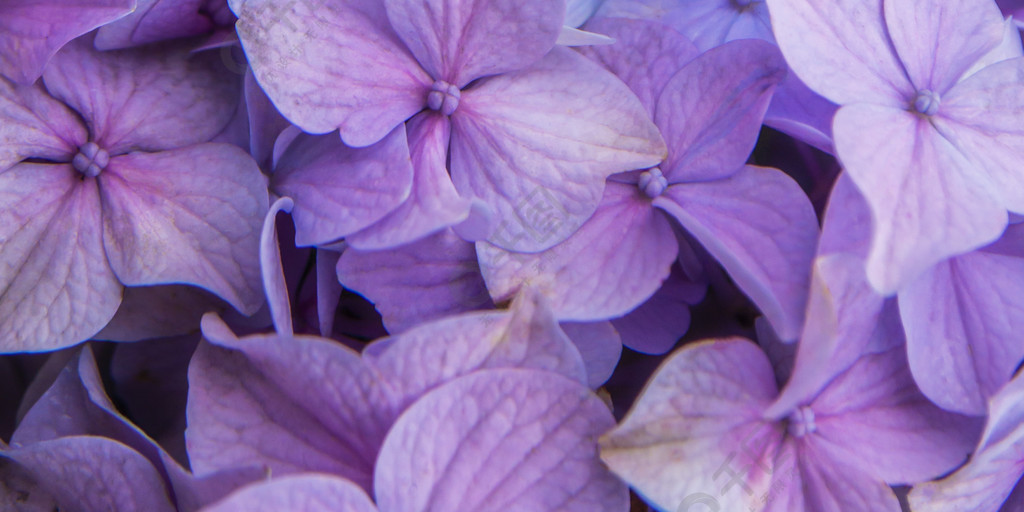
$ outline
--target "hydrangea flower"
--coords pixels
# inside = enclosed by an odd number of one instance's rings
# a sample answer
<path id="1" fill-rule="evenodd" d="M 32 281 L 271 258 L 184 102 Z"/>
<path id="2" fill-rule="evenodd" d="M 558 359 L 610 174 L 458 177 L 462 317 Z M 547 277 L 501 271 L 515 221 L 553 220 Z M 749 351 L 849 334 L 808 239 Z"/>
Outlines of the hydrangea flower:
<path id="1" fill-rule="evenodd" d="M 506 248 L 525 251 L 543 250 L 569 235 L 595 210 L 608 174 L 655 163 L 663 156 L 664 146 L 633 94 L 613 76 L 572 51 L 554 45 L 565 16 L 565 2 L 545 0 L 482 2 L 375 0 L 368 2 L 333 0 L 320 6 L 298 1 L 276 10 L 269 0 L 249 0 L 235 7 L 240 19 L 237 30 L 257 80 L 285 117 L 305 131 L 322 134 L 338 129 L 343 141 L 354 148 L 374 144 L 412 118 L 411 131 L 423 130 L 423 138 L 442 157 L 418 168 L 407 207 L 391 222 L 422 222 L 435 217 L 433 230 L 468 219 L 476 199 L 478 232 Z M 563 213 L 558 224 L 523 207 L 539 197 Z M 374 240 L 374 248 L 398 245 L 412 240 Z M 432 232 L 420 226 L 417 238 Z"/>
<path id="2" fill-rule="evenodd" d="M 669 145 L 669 156 L 659 165 L 612 177 L 596 213 L 571 238 L 544 252 L 520 256 L 483 242 L 477 243 L 481 268 L 490 293 L 497 302 L 507 299 L 526 282 L 550 295 L 554 313 L 562 320 L 591 321 L 624 316 L 653 295 L 667 276 L 679 250 L 672 218 L 717 258 L 788 339 L 796 337 L 804 304 L 811 261 L 818 232 L 812 207 L 797 185 L 780 171 L 743 165 L 755 142 L 766 107 L 785 67 L 773 45 L 751 40 L 728 43 L 697 56 L 688 41 L 670 28 L 650 22 L 610 19 L 593 25 L 619 39 L 615 45 L 589 48 L 586 53 L 624 79 L 644 102 Z"/>
<path id="3" fill-rule="evenodd" d="M 1022 81 L 1024 59 L 989 55 L 1003 41 L 1004 21 L 993 0 L 934 1 L 930 0 L 812 1 L 768 0 L 777 39 L 792 69 L 815 91 L 841 106 L 833 125 L 837 154 L 871 207 L 874 232 L 867 264 L 869 280 L 881 293 L 892 294 L 934 263 L 988 244 L 998 238 L 1007 225 L 1007 212 L 1024 211 L 1024 176 L 1016 166 L 1024 155 L 1018 128 L 1024 120 Z"/>
<path id="4" fill-rule="evenodd" d="M 251 157 L 235 146 L 207 142 L 223 130 L 236 111 L 238 92 L 237 80 L 226 79 L 214 56 L 191 56 L 180 48 L 151 49 L 147 51 L 95 52 L 89 40 L 77 40 L 56 55 L 40 84 L 23 87 L 0 81 L 0 112 L 7 120 L 0 145 L 0 277 L 0 336 L 3 352 L 51 350 L 83 341 L 101 329 L 117 311 L 124 286 L 188 283 L 207 288 L 246 314 L 252 314 L 262 303 L 257 277 L 258 228 L 267 207 L 266 183 Z"/>

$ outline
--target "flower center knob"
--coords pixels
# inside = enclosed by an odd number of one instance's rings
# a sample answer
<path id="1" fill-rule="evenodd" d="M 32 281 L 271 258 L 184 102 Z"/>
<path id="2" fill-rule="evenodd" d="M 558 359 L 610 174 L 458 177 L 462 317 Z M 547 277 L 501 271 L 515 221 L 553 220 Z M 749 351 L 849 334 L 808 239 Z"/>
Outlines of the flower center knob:
<path id="1" fill-rule="evenodd" d="M 913 106 L 915 111 L 924 115 L 931 116 L 937 113 L 940 105 L 940 96 L 936 93 L 930 90 L 921 90 L 914 99 Z"/>
<path id="2" fill-rule="evenodd" d="M 815 422 L 815 416 L 813 411 L 808 406 L 803 406 L 789 416 L 788 432 L 795 437 L 802 437 L 815 432 L 817 428 Z"/>
<path id="3" fill-rule="evenodd" d="M 90 141 L 80 147 L 78 152 L 74 157 L 72 161 L 73 167 L 84 176 L 92 178 L 97 176 L 105 169 L 109 162 L 110 157 L 107 151 L 101 148 L 94 142 Z"/>
<path id="4" fill-rule="evenodd" d="M 427 104 L 430 109 L 437 111 L 447 116 L 455 112 L 458 106 L 461 95 L 460 90 L 455 86 L 444 81 L 438 80 L 433 85 L 427 99 Z"/>
<path id="5" fill-rule="evenodd" d="M 660 196 L 668 186 L 667 181 L 659 167 L 654 167 L 641 173 L 638 182 L 638 188 L 646 194 L 650 198 L 655 198 Z"/>

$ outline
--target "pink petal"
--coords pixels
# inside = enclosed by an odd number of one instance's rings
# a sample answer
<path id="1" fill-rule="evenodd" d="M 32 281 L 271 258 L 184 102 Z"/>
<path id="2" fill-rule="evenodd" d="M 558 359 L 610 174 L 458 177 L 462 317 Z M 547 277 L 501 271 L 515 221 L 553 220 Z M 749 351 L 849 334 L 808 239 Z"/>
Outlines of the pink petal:
<path id="1" fill-rule="evenodd" d="M 601 198 L 605 178 L 614 173 L 653 166 L 664 158 L 664 147 L 655 127 L 648 119 L 641 104 L 620 80 L 570 49 L 556 48 L 536 65 L 524 71 L 491 78 L 466 91 L 452 118 L 451 174 L 457 190 L 465 196 L 477 197 L 493 209 L 500 224 L 488 241 L 504 249 L 535 252 L 552 246 L 571 235 L 593 212 Z"/>
<path id="2" fill-rule="evenodd" d="M 436 80 L 443 80 L 461 89 L 474 79 L 522 69 L 537 61 L 552 49 L 560 32 L 565 14 L 565 0 L 432 0 L 428 2 L 413 0 L 384 0 L 388 18 L 396 31 L 427 72 Z"/>
<path id="3" fill-rule="evenodd" d="M 254 313 L 264 301 L 259 281 L 258 244 L 260 228 L 268 203 L 265 181 L 254 161 L 242 150 L 226 144 L 203 144 L 182 149 L 151 154 L 135 153 L 114 158 L 100 177 L 104 216 L 104 243 L 111 266 L 122 282 L 132 286 L 181 282 L 207 288 L 247 315 Z"/>
<path id="4" fill-rule="evenodd" d="M 83 116 L 91 132 L 92 139 L 112 155 L 135 150 L 154 151 L 170 149 L 208 141 L 221 132 L 233 119 L 240 103 L 241 77 L 229 71 L 215 52 L 191 54 L 184 48 L 171 46 L 111 52 L 97 52 L 89 41 L 82 39 L 68 45 L 54 57 L 43 78 L 47 91 Z"/>
<path id="5" fill-rule="evenodd" d="M 992 198 L 999 196 L 995 184 L 977 171 L 977 166 L 927 121 L 907 111 L 871 105 L 853 105 L 839 109 L 834 124 L 836 149 L 850 176 L 870 204 L 874 225 L 873 241 L 867 263 L 868 277 L 872 285 L 883 294 L 891 294 L 932 265 L 948 257 L 974 249 L 995 240 L 1007 225 L 1006 210 Z"/>
<path id="6" fill-rule="evenodd" d="M 373 144 L 424 107 L 427 93 L 433 81 L 422 69 L 392 29 L 381 1 L 345 0 L 324 3 L 298 2 L 283 4 L 274 0 L 247 0 L 236 9 L 239 19 L 237 30 L 255 76 L 267 94 L 284 116 L 307 132 L 322 134 L 338 129 L 347 144 L 357 147 Z"/>
<path id="7" fill-rule="evenodd" d="M 19 83 L 30 84 L 40 77 L 49 60 L 63 46 L 73 39 L 130 13 L 135 7 L 135 0 L 101 0 L 88 2 L 61 0 L 6 0 L 2 7 L 3 15 L 0 19 L 0 73 Z"/>
<path id="8" fill-rule="evenodd" d="M 398 333 L 423 322 L 440 318 L 452 314 L 492 307 L 492 302 L 480 274 L 476 251 L 472 244 L 463 240 L 449 229 L 418 241 L 389 250 L 379 251 L 361 251 L 351 247 L 343 253 L 337 267 L 338 279 L 347 287 L 361 294 L 374 303 L 390 333 Z"/>
<path id="9" fill-rule="evenodd" d="M 407 123 L 409 150 L 412 159 L 413 177 L 412 188 L 404 202 L 376 223 L 348 237 L 347 241 L 354 247 L 366 250 L 388 249 L 412 242 L 445 228 L 460 223 L 470 216 L 471 202 L 459 196 L 448 174 L 447 163 L 451 127 L 447 118 L 436 113 L 424 112 Z"/>
<path id="10" fill-rule="evenodd" d="M 561 512 L 608 512 L 625 510 L 628 505 L 628 489 L 610 473 L 598 458 L 596 437 L 615 425 L 607 405 L 581 385 L 554 373 L 532 370 L 509 369 L 479 372 L 453 381 L 422 397 L 398 419 L 381 448 L 374 479 L 378 507 L 383 512 L 406 512 L 436 510 L 451 510 Z"/>
<path id="11" fill-rule="evenodd" d="M 797 338 L 801 326 L 818 232 L 817 220 L 810 202 L 796 183 L 779 170 L 747 166 L 728 179 L 670 186 L 654 203 L 676 218 L 723 266 L 740 287 L 765 314 L 782 339 L 788 340 Z"/>
<path id="12" fill-rule="evenodd" d="M 761 421 L 761 412 L 775 396 L 776 388 L 773 372 L 767 358 L 756 345 L 746 340 L 734 338 L 704 342 L 686 346 L 669 357 L 650 380 L 630 411 L 617 427 L 601 438 L 601 457 L 615 473 L 660 510 L 674 510 L 694 493 L 707 494 L 725 510 L 745 510 L 754 492 L 766 490 L 769 482 L 766 474 L 759 469 L 782 440 L 783 431 Z"/>
<path id="13" fill-rule="evenodd" d="M 648 299 L 667 277 L 678 250 L 673 230 L 666 218 L 652 207 L 650 201 L 636 186 L 609 182 L 605 189 L 604 197 L 596 212 L 569 238 L 544 252 L 529 254 L 510 252 L 484 242 L 478 243 L 477 249 L 483 276 L 492 297 L 499 303 L 513 296 L 525 284 L 543 292 L 549 299 L 556 316 L 561 320 L 588 321 L 604 320 L 626 314 Z"/>
<path id="14" fill-rule="evenodd" d="M 271 179 L 272 188 L 280 195 L 292 197 L 297 205 L 292 214 L 296 227 L 296 244 L 302 246 L 317 245 L 334 241 L 363 229 L 382 219 L 406 200 L 413 185 L 413 171 L 404 127 L 399 127 L 379 142 L 365 148 L 354 149 L 348 147 L 334 134 L 316 136 L 303 134 L 295 139 L 278 161 Z"/>
<path id="15" fill-rule="evenodd" d="M 904 108 L 915 93 L 890 42 L 883 13 L 883 0 L 768 0 L 768 4 L 777 41 L 791 68 L 810 88 L 832 102 L 842 105 L 858 102 L 866 102 L 900 108 Z"/>
<path id="16" fill-rule="evenodd" d="M 122 285 L 112 272 L 103 248 L 99 193 L 95 179 L 81 180 L 81 175 L 68 165 L 34 164 L 24 163 L 0 172 L 0 241 L 0 336 L 2 352 L 47 351 L 65 347 L 84 341 L 100 330 L 114 315 L 121 301 Z"/>
<path id="17" fill-rule="evenodd" d="M 670 183 L 689 181 L 706 181 L 732 175 L 746 162 L 757 140 L 762 120 L 776 86 L 783 78 L 786 67 L 776 46 L 762 41 L 744 40 L 729 43 L 706 52 L 688 64 L 671 79 L 658 100 L 655 119 L 669 148 L 669 154 L 662 167 Z"/>
<path id="18" fill-rule="evenodd" d="M 885 20 L 892 43 L 911 81 L 918 91 L 929 90 L 941 95 L 946 93 L 976 61 L 999 44 L 1003 38 L 1003 18 L 997 6 L 990 0 L 930 0 L 902 1 L 885 0 L 884 5 Z"/>
<path id="19" fill-rule="evenodd" d="M 377 508 L 364 491 L 350 481 L 332 475 L 313 473 L 275 478 L 275 479 L 245 487 L 233 493 L 222 500 L 203 509 L 206 512 L 233 512 L 243 510 L 250 512 L 277 512 L 286 510 L 312 512 L 377 512 Z"/>

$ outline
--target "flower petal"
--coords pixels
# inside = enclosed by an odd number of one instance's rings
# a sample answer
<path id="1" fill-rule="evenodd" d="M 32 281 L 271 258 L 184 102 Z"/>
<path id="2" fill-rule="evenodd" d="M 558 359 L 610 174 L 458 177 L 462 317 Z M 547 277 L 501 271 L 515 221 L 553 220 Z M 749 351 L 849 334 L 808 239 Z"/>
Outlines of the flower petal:
<path id="1" fill-rule="evenodd" d="M 764 115 L 776 86 L 784 77 L 786 67 L 781 55 L 774 45 L 756 39 L 730 42 L 703 53 L 678 72 L 665 87 L 657 103 L 655 122 L 661 130 L 669 149 L 669 154 L 662 167 L 670 183 L 711 180 L 731 175 L 744 165 L 755 145 Z"/>
<path id="2" fill-rule="evenodd" d="M 54 161 L 70 161 L 81 144 L 85 143 L 88 135 L 77 116 L 64 105 L 47 95 L 40 85 L 18 86 L 0 77 L 0 115 L 4 120 L 0 133 L 0 170 L 4 170 L 27 158 L 41 158 Z"/>
<path id="3" fill-rule="evenodd" d="M 331 242 L 365 228 L 380 220 L 406 200 L 413 185 L 413 171 L 404 127 L 399 127 L 374 145 L 356 149 L 345 146 L 336 134 L 314 135 L 303 134 L 294 139 L 278 161 L 271 179 L 273 191 L 296 200 L 292 214 L 296 227 L 296 244 L 300 246 L 318 245 Z"/>
<path id="4" fill-rule="evenodd" d="M 946 409 L 972 415 L 986 415 L 987 400 L 1008 382 L 1024 357 L 1024 346 L 1020 341 L 1020 333 L 1024 331 L 1024 299 L 1019 292 L 1019 283 L 1024 282 L 1024 254 L 998 254 L 984 249 L 950 259 L 933 267 L 899 292 L 900 311 L 906 332 L 910 365 L 915 378 L 922 390 L 932 401 Z M 1019 245 L 1024 236 L 1024 226 L 1012 225 L 1002 239 L 1011 239 Z"/>
<path id="5" fill-rule="evenodd" d="M 579 351 L 587 371 L 588 381 L 588 386 L 593 389 L 597 389 L 609 379 L 617 366 L 622 352 L 622 343 L 618 333 L 610 321 L 585 323 L 571 322 L 563 322 L 559 324 Z"/>
<path id="6" fill-rule="evenodd" d="M 866 102 L 900 108 L 904 108 L 915 92 L 890 42 L 883 13 L 883 0 L 767 0 L 777 41 L 791 68 L 813 90 L 832 102 L 842 105 L 858 102 Z"/>
<path id="7" fill-rule="evenodd" d="M 135 8 L 135 0 L 101 0 L 86 2 L 71 0 L 9 0 L 4 2 L 2 19 L 0 23 L 0 74 L 22 84 L 30 84 L 41 76 L 47 63 L 58 50 L 70 41 L 105 24 L 129 14 Z"/>
<path id="8" fill-rule="evenodd" d="M 865 197 L 871 209 L 874 226 L 873 241 L 867 263 L 868 277 L 871 284 L 883 294 L 891 294 L 933 264 L 951 256 L 969 251 L 993 241 L 1001 234 L 1007 223 L 1006 210 L 992 198 L 999 197 L 993 182 L 978 172 L 978 167 L 927 121 L 906 111 L 870 105 L 854 105 L 840 108 L 834 122 L 836 149 L 851 178 Z"/>
<path id="9" fill-rule="evenodd" d="M 106 52 L 96 51 L 89 40 L 81 39 L 68 45 L 56 55 L 42 78 L 49 93 L 78 112 L 89 126 L 93 140 L 112 155 L 138 150 L 159 151 L 208 141 L 223 131 L 234 118 L 239 107 L 242 82 L 240 76 L 225 68 L 217 52 L 189 53 L 185 47 L 173 46 Z"/>
<path id="10" fill-rule="evenodd" d="M 635 351 L 650 354 L 663 354 L 672 349 L 689 328 L 691 317 L 689 307 L 704 299 L 707 284 L 692 282 L 678 266 L 673 266 L 669 276 L 648 300 L 626 315 L 612 320 L 612 323 L 621 336 L 622 344 Z"/>
<path id="11" fill-rule="evenodd" d="M 543 512 L 611 512 L 628 508 L 628 489 L 607 470 L 598 458 L 596 437 L 615 424 L 607 405 L 581 385 L 557 374 L 533 370 L 508 369 L 481 372 L 457 379 L 424 396 L 399 418 L 382 446 L 373 483 L 381 512 L 418 512 L 430 510 L 526 511 Z"/>
<path id="12" fill-rule="evenodd" d="M 946 93 L 976 61 L 998 45 L 1003 39 L 1003 18 L 997 6 L 990 0 L 924 0 L 902 1 L 885 0 L 884 5 L 884 17 L 892 43 L 911 81 L 918 91 L 930 90 L 941 95 Z"/>
<path id="13" fill-rule="evenodd" d="M 448 174 L 447 163 L 451 127 L 448 119 L 438 114 L 425 112 L 407 122 L 408 139 L 413 171 L 411 190 L 404 202 L 376 223 L 348 237 L 347 241 L 355 248 L 367 250 L 389 249 L 413 242 L 447 227 L 459 224 L 471 215 L 471 202 L 459 196 Z"/>
<path id="14" fill-rule="evenodd" d="M 770 482 L 762 470 L 783 438 L 783 431 L 760 421 L 763 408 L 774 398 L 776 387 L 771 365 L 758 346 L 746 340 L 734 338 L 690 344 L 672 354 L 648 382 L 642 394 L 619 425 L 601 438 L 601 457 L 618 476 L 622 478 L 654 506 L 662 510 L 675 510 L 684 503 L 704 503 L 700 498 L 714 500 L 722 510 L 743 510 Z"/>
<path id="15" fill-rule="evenodd" d="M 657 130 L 632 92 L 610 73 L 571 50 L 558 47 L 536 65 L 524 71 L 491 78 L 466 91 L 452 118 L 451 177 L 461 195 L 479 198 L 495 211 L 499 225 L 488 241 L 507 250 L 535 252 L 548 248 L 570 236 L 599 204 L 606 177 L 618 172 L 649 167 L 661 161 L 665 150 Z"/>
<path id="16" fill-rule="evenodd" d="M 268 207 L 265 180 L 249 155 L 234 146 L 210 143 L 153 154 L 135 153 L 114 158 L 100 177 L 104 219 L 104 243 L 111 266 L 122 282 L 133 286 L 181 282 L 203 287 L 223 298 L 244 314 L 253 314 L 263 303 L 259 274 L 258 252 L 260 227 Z"/>
<path id="17" fill-rule="evenodd" d="M 390 26 L 382 1 L 346 0 L 323 3 L 302 1 L 283 4 L 274 0 L 248 0 L 234 8 L 239 17 L 237 30 L 255 76 L 264 90 L 284 116 L 307 132 L 321 134 L 340 129 L 342 139 L 350 146 L 360 147 L 376 143 L 403 122 L 425 107 L 427 93 L 433 81 L 422 69 Z"/>
<path id="18" fill-rule="evenodd" d="M 463 240 L 449 229 L 418 241 L 389 250 L 379 251 L 363 251 L 350 247 L 342 254 L 337 267 L 338 278 L 344 285 L 369 299 L 380 313 L 389 332 L 398 333 L 426 321 L 437 319 L 447 315 L 479 309 L 489 309 L 493 304 L 480 274 L 476 251 L 473 244 Z"/>
<path id="19" fill-rule="evenodd" d="M 427 72 L 436 80 L 443 80 L 461 89 L 477 78 L 523 69 L 541 58 L 553 48 L 565 17 L 565 0 L 383 0 L 392 26 Z"/>
<path id="20" fill-rule="evenodd" d="M 84 341 L 100 330 L 114 315 L 121 301 L 122 286 L 112 271 L 103 248 L 99 194 L 95 180 L 80 180 L 77 172 L 68 165 L 20 164 L 0 173 L 0 319 L 0 352 L 47 351 L 65 347 Z"/>
<path id="21" fill-rule="evenodd" d="M 747 166 L 728 179 L 670 186 L 654 203 L 676 218 L 723 266 L 740 287 L 764 313 L 783 340 L 795 339 L 799 334 L 808 292 L 812 261 L 818 237 L 817 221 L 811 204 L 797 184 L 779 170 Z"/>
<path id="22" fill-rule="evenodd" d="M 349 481 L 332 475 L 310 473 L 274 479 L 245 487 L 233 493 L 222 500 L 203 509 L 204 512 L 233 512 L 241 510 L 253 512 L 276 512 L 286 510 L 313 512 L 377 512 L 376 506 L 363 490 Z"/>

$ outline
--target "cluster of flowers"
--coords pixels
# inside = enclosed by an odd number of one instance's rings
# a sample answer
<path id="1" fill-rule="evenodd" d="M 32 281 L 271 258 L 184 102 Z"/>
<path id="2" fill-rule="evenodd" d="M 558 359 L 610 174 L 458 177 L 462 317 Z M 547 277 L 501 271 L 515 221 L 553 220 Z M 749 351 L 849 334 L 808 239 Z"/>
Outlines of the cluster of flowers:
<path id="1" fill-rule="evenodd" d="M 1014 377 L 1024 356 L 1024 61 L 1016 0 L 61 0 L 0 0 L 0 355 L 0 509 L 20 512 L 437 511 L 611 512 L 630 511 L 1024 511 L 1024 377 Z"/>

